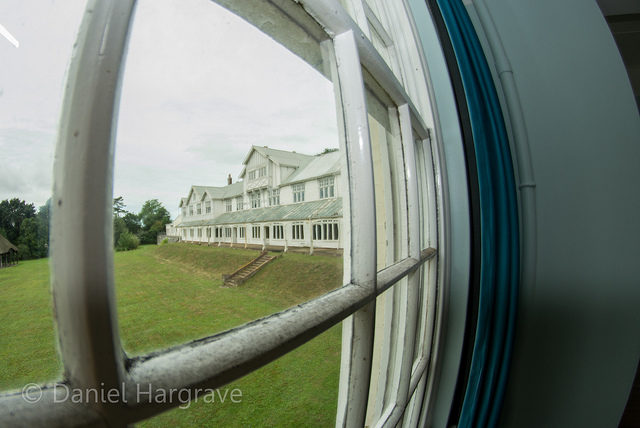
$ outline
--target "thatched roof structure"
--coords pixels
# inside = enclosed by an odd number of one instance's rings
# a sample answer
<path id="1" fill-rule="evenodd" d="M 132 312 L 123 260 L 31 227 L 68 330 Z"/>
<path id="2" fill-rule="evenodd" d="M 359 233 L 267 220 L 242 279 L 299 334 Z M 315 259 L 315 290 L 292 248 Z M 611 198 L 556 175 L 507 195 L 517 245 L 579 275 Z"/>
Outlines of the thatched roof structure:
<path id="1" fill-rule="evenodd" d="M 18 251 L 17 247 L 15 246 L 3 236 L 1 234 L 0 237 L 0 254 L 6 254 L 10 252 L 12 250 L 16 252 Z"/>

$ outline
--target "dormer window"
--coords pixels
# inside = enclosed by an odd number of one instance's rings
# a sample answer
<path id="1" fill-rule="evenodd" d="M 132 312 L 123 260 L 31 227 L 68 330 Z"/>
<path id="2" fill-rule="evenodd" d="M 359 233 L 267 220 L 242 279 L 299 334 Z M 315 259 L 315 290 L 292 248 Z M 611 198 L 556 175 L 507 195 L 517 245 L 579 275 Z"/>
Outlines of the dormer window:
<path id="1" fill-rule="evenodd" d="M 198 203 L 196 207 L 198 208 L 196 210 L 198 215 L 201 215 L 202 213 L 201 203 Z"/>
<path id="2" fill-rule="evenodd" d="M 259 177 L 263 177 L 266 176 L 266 170 L 267 170 L 266 166 L 265 166 L 258 169 L 258 175 Z"/>
<path id="3" fill-rule="evenodd" d="M 206 201 L 205 204 L 205 212 L 206 214 L 210 214 L 211 212 L 211 201 Z"/>
<path id="4" fill-rule="evenodd" d="M 232 199 L 227 199 L 226 198 L 225 203 L 226 212 L 231 212 L 232 210 Z"/>
<path id="5" fill-rule="evenodd" d="M 194 214 L 194 209 L 192 205 L 190 205 L 189 208 L 189 216 L 193 216 Z"/>
<path id="6" fill-rule="evenodd" d="M 248 176 L 249 180 L 255 180 L 256 176 L 256 170 L 255 170 L 248 172 Z"/>

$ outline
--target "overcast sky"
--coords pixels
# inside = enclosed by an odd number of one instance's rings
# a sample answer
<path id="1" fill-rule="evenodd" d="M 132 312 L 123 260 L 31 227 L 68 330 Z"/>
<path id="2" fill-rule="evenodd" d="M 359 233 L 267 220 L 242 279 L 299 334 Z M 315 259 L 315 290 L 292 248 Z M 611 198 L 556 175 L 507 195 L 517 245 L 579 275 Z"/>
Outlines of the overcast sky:
<path id="1" fill-rule="evenodd" d="M 208 0 L 139 0 L 126 65 L 118 125 L 114 196 L 123 196 L 128 209 L 137 213 L 145 199 L 158 198 L 175 217 L 180 197 L 186 196 L 191 185 L 225 185 L 228 173 L 237 181 L 243 159 L 252 144 L 313 154 L 338 145 L 332 84 L 301 60 L 245 22 Z M 41 206 L 51 194 L 53 156 L 66 70 L 85 3 L 80 0 L 1 0 L 0 5 L 0 23 L 20 43 L 18 48 L 0 35 L 0 200 L 16 197 Z"/>

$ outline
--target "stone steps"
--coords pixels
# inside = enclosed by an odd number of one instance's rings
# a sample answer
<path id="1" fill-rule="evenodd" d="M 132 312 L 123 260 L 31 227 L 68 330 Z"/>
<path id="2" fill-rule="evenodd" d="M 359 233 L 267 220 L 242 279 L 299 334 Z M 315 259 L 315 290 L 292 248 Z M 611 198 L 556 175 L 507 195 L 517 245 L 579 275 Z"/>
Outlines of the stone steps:
<path id="1" fill-rule="evenodd" d="M 224 286 L 233 287 L 240 285 L 260 270 L 264 266 L 276 258 L 275 256 L 270 256 L 265 252 L 263 252 L 255 259 L 246 265 L 229 275 L 223 275 L 224 282 Z"/>

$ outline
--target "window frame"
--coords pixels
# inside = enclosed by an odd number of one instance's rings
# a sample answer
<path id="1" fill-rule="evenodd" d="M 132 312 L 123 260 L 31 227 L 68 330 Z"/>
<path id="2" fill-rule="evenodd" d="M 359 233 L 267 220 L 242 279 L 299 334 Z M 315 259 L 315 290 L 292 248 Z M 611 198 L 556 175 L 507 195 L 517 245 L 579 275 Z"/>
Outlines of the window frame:
<path id="1" fill-rule="evenodd" d="M 305 202 L 305 187 L 306 187 L 304 182 L 300 183 L 296 183 L 291 185 L 292 189 L 293 201 L 293 203 Z"/>
<path id="2" fill-rule="evenodd" d="M 250 206 L 252 209 L 261 207 L 261 191 L 259 190 L 249 192 Z"/>
<path id="3" fill-rule="evenodd" d="M 335 197 L 335 180 L 334 176 L 321 177 L 323 178 L 318 179 L 319 195 L 319 199 L 326 199 Z"/>
<path id="4" fill-rule="evenodd" d="M 280 189 L 278 188 L 274 188 L 269 190 L 269 202 L 270 206 L 276 206 L 280 205 Z"/>
<path id="5" fill-rule="evenodd" d="M 191 390 L 197 395 L 196 386 L 215 387 L 244 375 L 286 353 L 342 320 L 345 333 L 337 425 L 363 426 L 366 413 L 370 378 L 374 323 L 372 307 L 376 297 L 406 278 L 399 290 L 400 302 L 417 301 L 416 291 L 425 271 L 437 269 L 436 250 L 431 247 L 421 248 L 419 239 L 410 239 L 406 257 L 378 272 L 376 268 L 376 254 L 369 244 L 376 231 L 372 165 L 370 144 L 356 144 L 369 141 L 363 70 L 376 79 L 397 107 L 402 132 L 409 238 L 419 235 L 421 220 L 413 133 L 426 146 L 431 145 L 428 130 L 404 89 L 368 39 L 356 36 L 360 30 L 337 2 L 326 0 L 305 0 L 303 15 L 298 3 L 291 1 L 278 6 L 298 11 L 286 16 L 303 27 L 313 21 L 315 32 L 326 31 L 326 37 L 321 43 L 331 60 L 330 66 L 342 110 L 344 133 L 341 148 L 345 154 L 349 188 L 344 218 L 351 226 L 345 238 L 345 254 L 351 254 L 351 262 L 345 266 L 345 285 L 316 299 L 264 318 L 262 323 L 252 323 L 216 335 L 216 340 L 180 345 L 140 358 L 125 361 L 118 332 L 113 279 L 113 257 L 109 232 L 112 227 L 110 208 L 113 179 L 113 122 L 118 100 L 117 94 L 134 1 L 90 2 L 78 36 L 78 54 L 72 59 L 68 82 L 88 89 L 80 95 L 69 90 L 65 96 L 55 173 L 52 243 L 53 282 L 61 353 L 67 381 L 73 388 L 117 389 L 126 384 L 126 401 L 115 406 L 56 403 L 53 388 L 43 388 L 43 398 L 34 405 L 25 402 L 20 395 L 0 396 L 0 421 L 12 421 L 15 415 L 35 421 L 100 423 L 103 417 L 121 424 L 142 420 L 177 405 L 177 401 L 159 406 L 136 402 L 135 385 L 148 384 Z M 413 361 L 417 308 L 411 307 L 404 316 L 405 334 L 397 339 L 412 352 L 401 353 L 400 383 L 395 386 L 394 405 L 375 423 L 394 427 L 411 407 L 424 406 L 408 401 L 426 374 L 431 354 Z M 87 251 L 86 242 L 90 242 L 100 251 Z M 82 205 L 82 218 L 72 209 Z M 270 2 L 260 2 L 260 7 L 274 7 Z M 99 112 L 88 117 L 85 111 Z M 89 174 L 89 179 L 73 184 Z"/>

